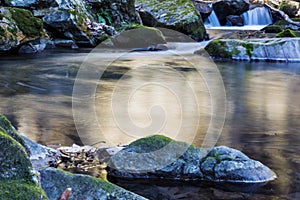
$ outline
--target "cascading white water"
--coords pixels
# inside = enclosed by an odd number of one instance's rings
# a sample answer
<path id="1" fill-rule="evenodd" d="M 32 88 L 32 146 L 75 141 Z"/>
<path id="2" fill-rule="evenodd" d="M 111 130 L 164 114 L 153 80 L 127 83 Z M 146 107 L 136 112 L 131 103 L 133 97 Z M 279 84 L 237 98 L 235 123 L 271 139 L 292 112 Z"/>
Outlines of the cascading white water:
<path id="1" fill-rule="evenodd" d="M 217 16 L 214 10 L 213 10 L 211 14 L 208 16 L 207 21 L 208 19 L 207 25 L 215 27 L 217 26 L 221 26 L 221 25 Z"/>
<path id="2" fill-rule="evenodd" d="M 244 20 L 244 25 L 265 25 L 272 24 L 272 17 L 268 8 L 264 7 L 258 7 L 253 9 L 252 9 L 242 14 L 242 16 Z"/>

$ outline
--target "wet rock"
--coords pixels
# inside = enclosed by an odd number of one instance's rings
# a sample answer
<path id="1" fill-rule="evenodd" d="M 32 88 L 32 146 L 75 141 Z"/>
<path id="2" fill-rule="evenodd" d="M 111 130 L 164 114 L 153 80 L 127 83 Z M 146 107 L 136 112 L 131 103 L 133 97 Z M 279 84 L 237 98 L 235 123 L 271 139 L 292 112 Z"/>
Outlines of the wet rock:
<path id="1" fill-rule="evenodd" d="M 160 135 L 156 135 L 140 139 L 130 144 L 111 158 L 110 162 L 108 164 L 111 169 L 110 174 L 113 176 L 131 178 L 158 178 L 186 180 L 205 180 L 217 182 L 252 183 L 261 183 L 273 180 L 276 178 L 275 173 L 258 161 L 253 160 L 247 157 L 246 155 L 239 151 L 225 146 L 215 147 L 211 149 L 204 149 L 189 145 L 183 142 L 178 142 L 166 137 Z"/>
<path id="2" fill-rule="evenodd" d="M 44 146 L 34 142 L 26 137 L 25 136 L 21 136 L 28 147 L 30 151 L 30 160 L 35 170 L 39 170 L 49 166 L 51 163 L 55 163 L 56 162 L 56 158 L 58 155 L 58 154 L 57 150 Z"/>
<path id="3" fill-rule="evenodd" d="M 48 41 L 44 39 L 40 39 L 38 40 L 32 41 L 24 44 L 20 47 L 18 52 L 21 54 L 30 54 L 39 53 L 41 52 L 46 48 Z"/>
<path id="4" fill-rule="evenodd" d="M 300 40 L 297 38 L 270 38 L 268 39 L 254 39 L 244 40 L 226 39 L 216 40 L 209 43 L 205 48 L 209 55 L 215 58 L 239 60 L 244 60 L 267 61 L 273 61 L 296 62 L 300 62 Z"/>
<path id="5" fill-rule="evenodd" d="M 160 44 L 165 44 L 166 42 L 162 33 L 159 29 L 154 28 L 150 27 L 141 27 L 143 28 L 139 28 L 123 32 L 116 36 L 112 37 L 112 41 L 115 47 L 120 48 L 126 48 L 130 49 L 135 48 L 145 48 L 143 49 L 150 48 L 155 48 Z"/>
<path id="6" fill-rule="evenodd" d="M 222 26 L 226 24 L 226 17 L 230 15 L 241 15 L 243 12 L 248 11 L 250 6 L 249 1 L 245 0 L 219 0 L 213 4 L 213 8 Z"/>
<path id="7" fill-rule="evenodd" d="M 72 13 L 67 11 L 63 11 L 59 10 L 60 11 L 55 11 L 44 16 L 43 19 L 44 23 L 54 31 L 51 32 L 58 36 L 62 36 L 69 39 L 73 40 L 77 43 L 82 45 L 93 46 L 95 45 L 95 41 L 90 32 L 88 29 L 87 25 L 85 22 L 85 18 L 82 16 L 75 13 Z"/>
<path id="8" fill-rule="evenodd" d="M 181 1 L 179 0 L 174 1 L 168 0 L 159 1 L 157 0 L 154 1 L 150 0 L 136 0 L 137 9 L 140 15 L 144 25 L 148 26 L 157 27 L 162 27 L 172 29 L 183 33 L 193 38 L 194 40 L 199 41 L 203 40 L 206 32 L 204 27 L 200 13 L 196 9 L 192 1 L 188 0 Z"/>
<path id="9" fill-rule="evenodd" d="M 56 47 L 71 48 L 72 50 L 75 46 L 75 48 L 78 47 L 74 41 L 72 40 L 59 39 L 55 39 L 53 42 Z"/>
<path id="10" fill-rule="evenodd" d="M 193 1 L 196 9 L 199 11 L 202 17 L 202 19 L 205 19 L 212 13 L 213 9 L 211 5 L 211 3 L 209 3 L 201 1 Z"/>
<path id="11" fill-rule="evenodd" d="M 240 16 L 232 15 L 230 15 L 226 17 L 226 26 L 244 26 L 244 21 L 242 17 Z"/>
<path id="12" fill-rule="evenodd" d="M 15 48 L 21 44 L 40 38 L 47 37 L 43 30 L 43 24 L 42 20 L 34 17 L 30 11 L 18 8 L 12 8 L 0 7 L 0 51 L 8 51 Z"/>
<path id="13" fill-rule="evenodd" d="M 64 192 L 66 188 L 72 188 L 72 192 L 69 200 L 82 199 L 90 200 L 95 199 L 100 200 L 117 199 L 140 200 L 145 200 L 145 198 L 130 192 L 115 185 L 106 181 L 88 176 L 86 175 L 72 174 L 61 171 L 54 168 L 48 168 L 41 171 L 41 183 L 42 187 L 45 191 L 49 199 L 58 199 L 63 192 Z"/>

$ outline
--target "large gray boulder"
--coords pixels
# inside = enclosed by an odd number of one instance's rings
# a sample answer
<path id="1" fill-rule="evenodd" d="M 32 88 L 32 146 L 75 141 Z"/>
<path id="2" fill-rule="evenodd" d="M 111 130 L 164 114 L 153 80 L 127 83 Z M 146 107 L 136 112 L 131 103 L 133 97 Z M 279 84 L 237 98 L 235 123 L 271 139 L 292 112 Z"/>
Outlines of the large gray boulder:
<path id="1" fill-rule="evenodd" d="M 38 19 L 39 18 L 34 17 L 30 11 L 18 8 L 14 8 L 0 7 L 0 51 L 8 51 L 19 46 L 21 44 L 37 39 L 47 37 L 43 29 L 43 24 L 42 20 Z"/>
<path id="2" fill-rule="evenodd" d="M 41 183 L 42 187 L 45 191 L 50 200 L 54 200 L 58 199 L 63 192 L 68 188 L 72 188 L 72 193 L 68 200 L 84 199 L 87 200 L 118 200 L 122 199 L 131 200 L 147 200 L 140 196 L 130 192 L 115 185 L 106 181 L 89 176 L 77 174 L 72 174 L 53 168 L 48 168 L 40 171 L 41 175 Z"/>
<path id="3" fill-rule="evenodd" d="M 247 0 L 219 0 L 213 4 L 213 8 L 222 26 L 226 24 L 226 17 L 230 15 L 240 15 L 246 11 L 248 11 L 250 6 L 249 1 Z"/>
<path id="4" fill-rule="evenodd" d="M 110 175 L 119 177 L 134 178 L 149 178 L 185 180 L 206 180 L 216 182 L 252 183 L 261 183 L 273 180 L 277 177 L 274 172 L 260 162 L 251 159 L 241 152 L 231 148 L 223 146 L 206 149 L 195 147 L 183 142 L 178 142 L 166 137 L 160 135 L 156 135 L 140 139 L 130 144 L 112 157 L 109 163 L 111 170 Z"/>
<path id="5" fill-rule="evenodd" d="M 209 43 L 204 49 L 214 58 L 241 60 L 269 61 L 299 62 L 300 62 L 300 38 L 270 38 L 268 39 L 254 39 L 244 40 L 226 39 L 216 40 Z"/>
<path id="6" fill-rule="evenodd" d="M 97 44 L 96 43 L 95 39 L 92 35 L 85 21 L 87 16 L 82 16 L 78 14 L 67 11 L 58 10 L 51 13 L 45 15 L 43 18 L 44 23 L 49 27 L 56 36 L 63 38 L 71 39 L 82 45 L 89 45 L 93 46 Z"/>
<path id="7" fill-rule="evenodd" d="M 160 27 L 172 29 L 178 31 L 187 35 L 197 41 L 200 41 L 204 39 L 206 32 L 202 20 L 200 13 L 197 10 L 191 0 L 183 0 L 185 1 L 179 0 L 136 0 L 136 6 L 138 7 L 138 11 L 142 19 L 144 25 L 149 26 L 156 27 Z"/>

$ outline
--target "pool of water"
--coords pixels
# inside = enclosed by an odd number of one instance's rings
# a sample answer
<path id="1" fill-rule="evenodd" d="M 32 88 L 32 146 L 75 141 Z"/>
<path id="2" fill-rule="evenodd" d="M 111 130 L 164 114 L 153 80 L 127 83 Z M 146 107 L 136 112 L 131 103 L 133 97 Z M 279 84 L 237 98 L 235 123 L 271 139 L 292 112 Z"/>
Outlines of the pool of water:
<path id="1" fill-rule="evenodd" d="M 109 146 L 128 143 L 138 138 L 155 133 L 159 133 L 200 146 L 203 142 L 213 116 L 212 95 L 209 87 L 218 87 L 219 80 L 209 79 L 214 67 L 213 63 L 200 59 L 196 67 L 189 60 L 192 56 L 186 52 L 183 56 L 177 52 L 138 52 L 118 54 L 110 50 L 92 52 L 88 49 L 79 51 L 48 51 L 35 56 L 1 56 L 0 61 L 0 112 L 6 115 L 20 132 L 37 142 L 48 145 L 71 145 L 75 143 L 82 145 Z M 295 63 L 233 62 L 215 62 L 222 77 L 226 94 L 226 103 L 219 105 L 227 109 L 223 128 L 216 141 L 218 145 L 226 145 L 241 150 L 251 157 L 261 161 L 277 173 L 278 179 L 258 188 L 246 190 L 241 186 L 229 187 L 207 183 L 164 182 L 128 180 L 111 180 L 121 186 L 152 199 L 300 199 L 300 191 L 300 65 Z M 84 73 L 78 77 L 78 70 Z M 81 87 L 74 88 L 74 83 Z M 222 98 L 221 94 L 215 98 Z"/>

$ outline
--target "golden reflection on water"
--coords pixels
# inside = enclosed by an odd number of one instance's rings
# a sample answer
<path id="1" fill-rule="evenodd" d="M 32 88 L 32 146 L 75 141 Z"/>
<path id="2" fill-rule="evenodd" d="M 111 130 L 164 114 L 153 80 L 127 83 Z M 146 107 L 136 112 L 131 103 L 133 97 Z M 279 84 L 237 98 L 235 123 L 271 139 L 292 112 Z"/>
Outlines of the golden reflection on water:
<path id="1" fill-rule="evenodd" d="M 285 198 L 289 195 L 299 196 L 300 186 L 300 138 L 299 134 L 300 126 L 300 73 L 299 64 L 245 63 L 229 62 L 231 63 L 218 63 L 221 72 L 225 83 L 227 96 L 227 113 L 225 126 L 219 141 L 217 145 L 226 145 L 237 148 L 253 158 L 261 161 L 275 171 L 280 176 L 277 180 L 271 183 L 261 193 L 276 195 L 280 198 Z M 115 87 L 118 83 L 124 91 L 124 95 L 130 116 L 135 125 L 141 127 L 147 127 L 151 122 L 150 113 L 152 107 L 157 104 L 162 106 L 167 116 L 164 126 L 157 130 L 158 133 L 165 133 L 184 141 L 194 137 L 193 132 L 197 128 L 197 133 L 193 144 L 200 145 L 207 128 L 210 117 L 211 107 L 211 100 L 204 81 L 194 70 L 182 70 L 190 67 L 188 63 L 176 57 L 165 60 L 151 60 L 150 66 L 146 74 L 137 67 L 147 60 L 141 56 L 136 59 L 126 59 L 113 63 L 112 68 L 119 66 L 126 67 L 120 74 L 127 74 L 126 78 L 120 80 L 109 77 L 100 81 L 96 80 L 84 80 L 98 83 L 97 92 L 95 96 L 96 104 L 96 112 L 103 134 L 99 133 L 94 129 L 85 130 L 88 137 L 97 135 L 96 139 L 91 137 L 91 142 L 104 146 L 107 145 L 126 144 L 145 133 L 138 132 L 130 135 L 121 131 L 115 122 L 111 107 L 111 95 L 114 94 Z M 35 141 L 45 144 L 52 144 L 59 143 L 65 145 L 76 143 L 80 144 L 80 139 L 75 128 L 72 113 L 72 90 L 77 70 L 85 55 L 67 54 L 58 59 L 54 56 L 45 58 L 29 60 L 16 59 L 0 60 L 0 92 L 1 96 L 0 107 L 0 112 L 7 115 L 19 131 Z M 167 81 L 174 84 L 180 100 L 171 91 L 157 84 L 140 87 L 128 101 L 126 91 L 131 91 L 144 81 L 153 82 Z M 189 86 L 193 89 L 197 95 L 198 108 L 193 106 L 193 100 L 190 96 Z M 18 85 L 19 82 L 46 89 L 44 91 Z M 183 75 L 185 81 L 172 78 L 176 73 L 173 68 Z M 115 105 L 125 105 L 122 97 Z M 119 119 L 126 118 L 125 113 L 120 113 Z M 152 117 L 160 119 L 161 116 L 154 113 Z M 83 105 L 80 109 L 84 111 L 89 105 Z M 181 118 L 185 118 L 185 123 L 181 123 Z M 181 126 L 180 133 L 175 132 Z M 196 110 L 199 109 L 198 117 Z M 90 120 L 87 115 L 86 121 Z"/>

